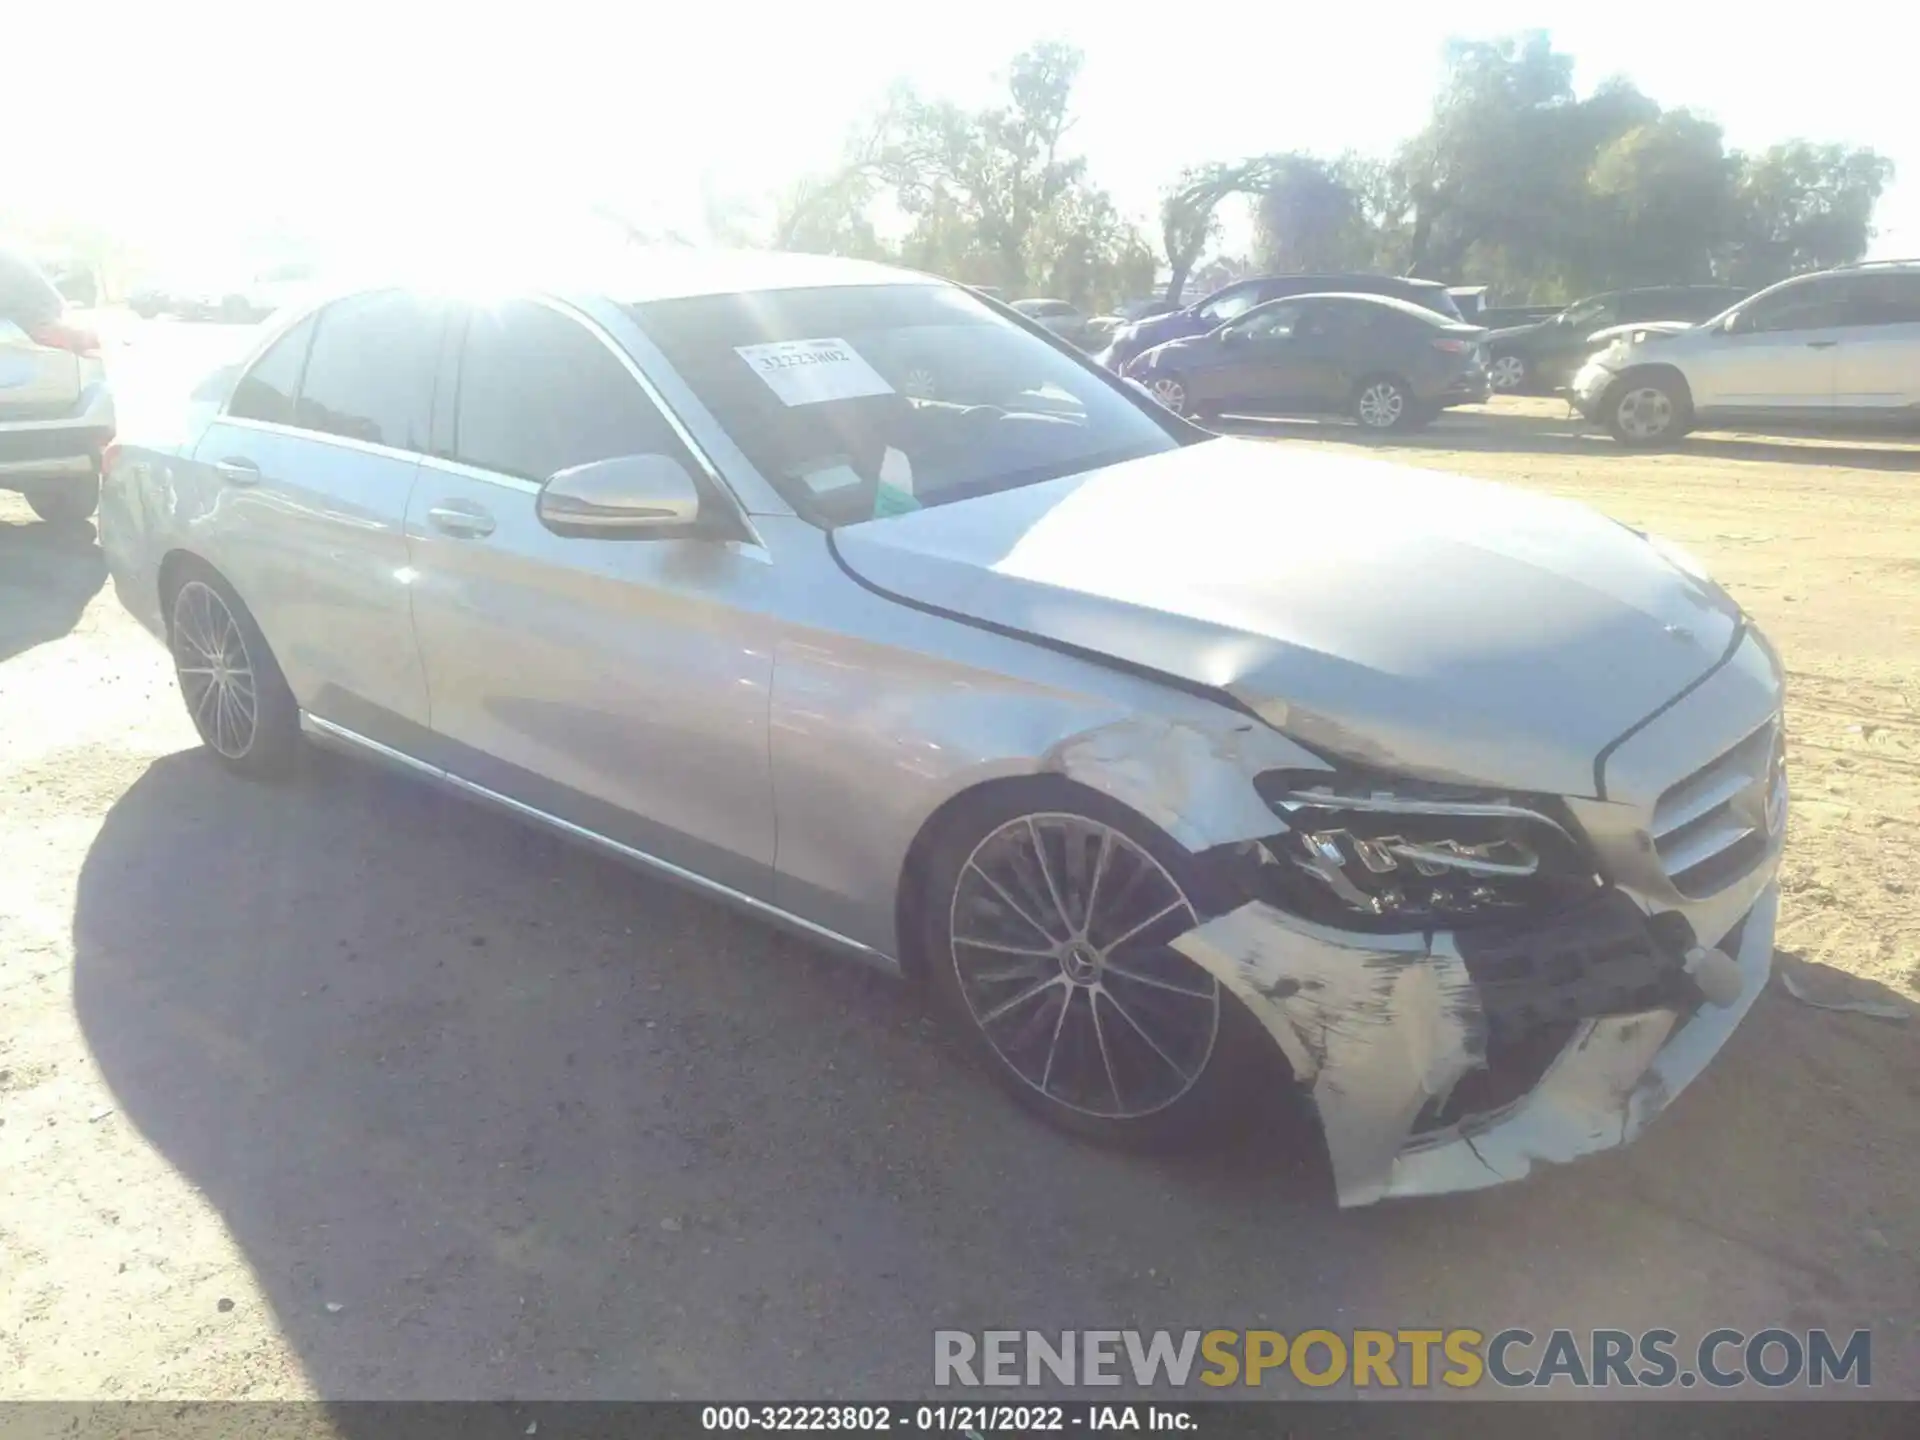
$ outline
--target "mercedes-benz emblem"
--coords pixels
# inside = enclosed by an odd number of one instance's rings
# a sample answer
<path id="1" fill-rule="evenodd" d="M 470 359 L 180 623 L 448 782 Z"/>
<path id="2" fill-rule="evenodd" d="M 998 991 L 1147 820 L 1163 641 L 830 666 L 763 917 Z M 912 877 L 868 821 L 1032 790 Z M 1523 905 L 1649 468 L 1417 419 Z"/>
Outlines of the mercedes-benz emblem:
<path id="1" fill-rule="evenodd" d="M 1772 837 L 1778 834 L 1785 820 L 1786 788 L 1784 781 L 1784 738 L 1777 730 L 1764 780 L 1765 792 L 1762 801 L 1762 816 L 1767 835 Z"/>

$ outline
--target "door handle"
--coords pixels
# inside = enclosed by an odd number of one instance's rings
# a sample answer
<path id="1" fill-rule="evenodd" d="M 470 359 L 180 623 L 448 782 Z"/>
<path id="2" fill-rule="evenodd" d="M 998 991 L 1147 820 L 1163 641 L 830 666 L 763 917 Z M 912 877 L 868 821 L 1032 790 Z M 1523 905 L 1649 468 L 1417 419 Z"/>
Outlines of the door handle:
<path id="1" fill-rule="evenodd" d="M 436 529 L 454 538 L 483 538 L 491 534 L 495 527 L 494 517 L 477 507 L 445 505 L 432 507 L 427 512 L 428 522 Z"/>
<path id="2" fill-rule="evenodd" d="M 251 460 L 239 457 L 228 457 L 214 463 L 213 470 L 224 482 L 234 485 L 249 486 L 259 484 L 263 477 L 259 466 Z"/>
<path id="3" fill-rule="evenodd" d="M 1808 348 L 1823 349 L 1832 347 L 1838 344 L 1838 340 L 1818 340 L 1810 342 L 1806 342 Z"/>

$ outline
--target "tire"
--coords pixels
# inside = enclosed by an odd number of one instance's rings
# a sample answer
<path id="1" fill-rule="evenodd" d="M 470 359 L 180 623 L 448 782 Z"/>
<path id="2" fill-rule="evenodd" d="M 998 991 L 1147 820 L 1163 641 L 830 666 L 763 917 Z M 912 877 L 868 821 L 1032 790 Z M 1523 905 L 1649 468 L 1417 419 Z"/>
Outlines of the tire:
<path id="1" fill-rule="evenodd" d="M 1692 426 L 1691 398 L 1679 377 L 1663 373 L 1624 376 L 1609 387 L 1602 400 L 1601 413 L 1607 429 L 1620 444 L 1633 448 L 1654 448 L 1679 441 Z"/>
<path id="2" fill-rule="evenodd" d="M 1146 385 L 1157 402 L 1174 414 L 1189 418 L 1194 416 L 1190 394 L 1184 377 L 1169 373 L 1154 376 Z"/>
<path id="3" fill-rule="evenodd" d="M 1364 377 L 1354 388 L 1350 413 L 1363 430 L 1378 433 L 1409 430 L 1421 422 L 1419 417 L 1424 413 L 1405 382 L 1389 373 Z"/>
<path id="4" fill-rule="evenodd" d="M 28 505 L 40 519 L 52 525 L 77 526 L 87 521 L 97 510 L 100 494 L 100 478 L 96 474 L 81 482 L 38 486 L 26 489 L 25 495 Z"/>
<path id="5" fill-rule="evenodd" d="M 1110 1145 L 1163 1150 L 1213 1142 L 1235 1132 L 1274 1093 L 1278 1052 L 1252 1015 L 1210 976 L 1164 943 L 1230 903 L 1213 894 L 1192 855 L 1148 823 L 1107 797 L 1054 777 L 984 791 L 945 823 L 921 870 L 924 972 L 937 1003 L 972 1052 L 1018 1102 L 1062 1130 Z M 1034 865 L 1036 839 L 1051 859 L 1044 876 Z"/>
<path id="6" fill-rule="evenodd" d="M 1488 367 L 1489 379 L 1494 390 L 1499 393 L 1515 394 L 1524 392 L 1534 379 L 1533 370 L 1525 357 L 1511 352 L 1497 352 L 1492 357 Z"/>
<path id="7" fill-rule="evenodd" d="M 210 569 L 197 565 L 184 572 L 166 599 L 169 647 L 189 715 L 204 745 L 227 768 L 253 779 L 276 777 L 289 773 L 301 748 L 297 704 L 257 623 L 229 585 Z"/>

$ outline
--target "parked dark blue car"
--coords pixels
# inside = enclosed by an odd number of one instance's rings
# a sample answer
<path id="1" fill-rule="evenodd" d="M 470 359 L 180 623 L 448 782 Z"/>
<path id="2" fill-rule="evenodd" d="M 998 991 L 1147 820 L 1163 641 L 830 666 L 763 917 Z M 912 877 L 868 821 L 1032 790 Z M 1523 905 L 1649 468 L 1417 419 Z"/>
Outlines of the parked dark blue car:
<path id="1" fill-rule="evenodd" d="M 1169 341 L 1210 332 L 1254 307 L 1272 300 L 1308 293 L 1349 293 L 1376 294 L 1407 301 L 1456 321 L 1463 320 L 1446 286 L 1434 281 L 1369 274 L 1297 274 L 1256 277 L 1236 281 L 1181 310 L 1148 318 L 1120 327 L 1096 358 L 1109 369 L 1120 374 L 1127 362 L 1153 347 Z"/>

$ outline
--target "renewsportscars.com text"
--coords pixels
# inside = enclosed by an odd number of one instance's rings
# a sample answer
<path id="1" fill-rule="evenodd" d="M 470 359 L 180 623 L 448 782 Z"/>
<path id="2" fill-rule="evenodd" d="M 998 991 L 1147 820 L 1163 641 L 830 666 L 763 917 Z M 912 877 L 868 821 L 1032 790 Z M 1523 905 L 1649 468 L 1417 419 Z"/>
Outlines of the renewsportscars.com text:
<path id="1" fill-rule="evenodd" d="M 1446 1329 L 1310 1329 L 1291 1334 L 1270 1330 L 1151 1331 L 1123 1330 L 934 1332 L 934 1382 L 937 1387 L 1099 1386 L 1257 1388 L 1263 1385 L 1395 1389 L 1499 1387 L 1640 1388 L 1846 1386 L 1864 1389 L 1871 1386 L 1871 1332 L 1862 1329 L 1840 1336 L 1824 1331 L 1714 1329 L 1688 1345 L 1672 1330 L 1555 1329 L 1540 1335 L 1518 1327 L 1489 1332 L 1462 1327 Z"/>

